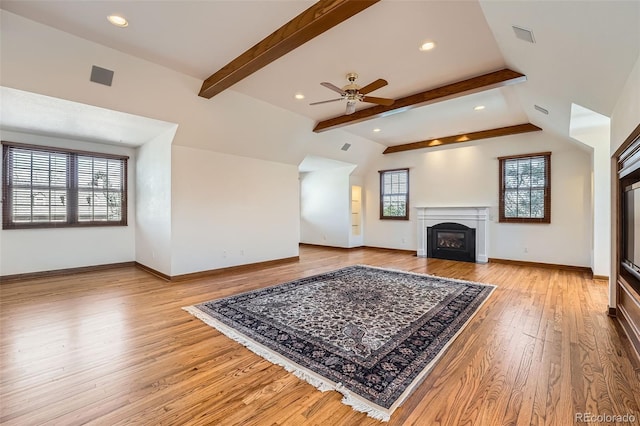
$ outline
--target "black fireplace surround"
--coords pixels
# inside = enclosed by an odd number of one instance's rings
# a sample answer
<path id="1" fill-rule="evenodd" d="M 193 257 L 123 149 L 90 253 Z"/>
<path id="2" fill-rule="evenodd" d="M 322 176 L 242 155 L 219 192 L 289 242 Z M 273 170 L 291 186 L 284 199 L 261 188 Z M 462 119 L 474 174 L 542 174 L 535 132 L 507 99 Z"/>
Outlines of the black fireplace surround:
<path id="1" fill-rule="evenodd" d="M 470 262 L 476 262 L 476 240 L 475 236 L 476 230 L 461 224 L 446 222 L 427 228 L 427 257 Z"/>

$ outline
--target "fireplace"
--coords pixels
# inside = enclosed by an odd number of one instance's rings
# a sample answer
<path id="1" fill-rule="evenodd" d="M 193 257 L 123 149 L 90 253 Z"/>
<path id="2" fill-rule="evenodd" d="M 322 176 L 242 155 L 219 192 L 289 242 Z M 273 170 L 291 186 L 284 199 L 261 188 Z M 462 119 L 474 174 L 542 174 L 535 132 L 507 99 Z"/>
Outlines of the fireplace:
<path id="1" fill-rule="evenodd" d="M 445 222 L 427 228 L 427 257 L 461 261 L 476 262 L 476 229 L 457 223 Z"/>
<path id="2" fill-rule="evenodd" d="M 485 206 L 454 206 L 450 207 L 442 206 L 434 206 L 430 207 L 416 207 L 417 211 L 417 257 L 429 257 L 427 246 L 431 244 L 427 235 L 428 228 L 445 223 L 453 223 L 463 225 L 475 231 L 475 240 L 472 238 L 466 240 L 474 243 L 475 247 L 475 262 L 482 263 L 488 263 L 490 208 Z M 457 228 L 453 231 L 460 231 Z"/>

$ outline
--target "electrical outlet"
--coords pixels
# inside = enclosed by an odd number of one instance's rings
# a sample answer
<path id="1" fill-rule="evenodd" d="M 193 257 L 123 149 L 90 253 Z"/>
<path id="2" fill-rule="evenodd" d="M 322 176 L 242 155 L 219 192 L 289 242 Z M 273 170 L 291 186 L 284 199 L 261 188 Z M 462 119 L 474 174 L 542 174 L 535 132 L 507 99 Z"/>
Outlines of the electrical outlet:
<path id="1" fill-rule="evenodd" d="M 524 249 L 524 253 L 528 253 L 528 249 L 526 246 Z"/>

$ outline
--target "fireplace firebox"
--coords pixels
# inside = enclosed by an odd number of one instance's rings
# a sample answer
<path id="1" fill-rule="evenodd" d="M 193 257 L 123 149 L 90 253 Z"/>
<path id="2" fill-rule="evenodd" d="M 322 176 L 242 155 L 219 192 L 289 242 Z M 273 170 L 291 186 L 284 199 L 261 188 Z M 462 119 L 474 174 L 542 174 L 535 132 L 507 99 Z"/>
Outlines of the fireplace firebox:
<path id="1" fill-rule="evenodd" d="M 461 224 L 446 222 L 427 228 L 427 257 L 472 262 L 476 262 L 476 255 L 475 236 L 476 230 Z"/>

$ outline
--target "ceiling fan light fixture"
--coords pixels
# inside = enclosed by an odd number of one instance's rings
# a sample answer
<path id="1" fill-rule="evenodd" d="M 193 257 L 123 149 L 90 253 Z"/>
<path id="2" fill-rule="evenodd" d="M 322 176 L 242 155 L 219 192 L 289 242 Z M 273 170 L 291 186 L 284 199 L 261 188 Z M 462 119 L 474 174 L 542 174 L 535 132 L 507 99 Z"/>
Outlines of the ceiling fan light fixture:
<path id="1" fill-rule="evenodd" d="M 375 104 L 388 106 L 396 102 L 392 99 L 370 96 L 368 94 L 387 85 L 387 81 L 383 79 L 378 79 L 362 87 L 356 84 L 355 81 L 359 76 L 355 73 L 348 73 L 346 76 L 349 83 L 342 88 L 328 82 L 320 82 L 321 85 L 339 94 L 340 98 L 310 103 L 310 105 L 316 105 L 338 101 L 347 100 L 346 111 L 346 116 L 354 113 L 358 102 L 374 103 Z"/>
<path id="2" fill-rule="evenodd" d="M 302 93 L 296 93 L 294 96 L 294 98 L 298 100 L 302 100 L 306 98 L 305 97 Z"/>
<path id="3" fill-rule="evenodd" d="M 355 99 L 353 100 L 348 100 L 347 102 L 346 111 L 346 115 L 349 115 L 354 113 L 355 112 L 356 104 L 357 101 Z"/>
<path id="4" fill-rule="evenodd" d="M 128 26 L 129 24 L 126 18 L 123 17 L 118 15 L 110 15 L 106 17 L 108 18 L 107 19 L 112 25 L 123 28 Z"/>
<path id="5" fill-rule="evenodd" d="M 381 131 L 381 129 L 379 128 L 375 128 L 374 127 L 373 132 L 377 133 Z"/>
<path id="6" fill-rule="evenodd" d="M 477 111 L 484 110 L 485 108 L 485 106 L 483 105 L 479 105 L 473 108 L 475 109 L 473 110 Z"/>
<path id="7" fill-rule="evenodd" d="M 426 41 L 422 43 L 419 48 L 420 51 L 428 51 L 433 49 L 434 47 L 435 49 L 435 42 L 431 41 Z"/>

